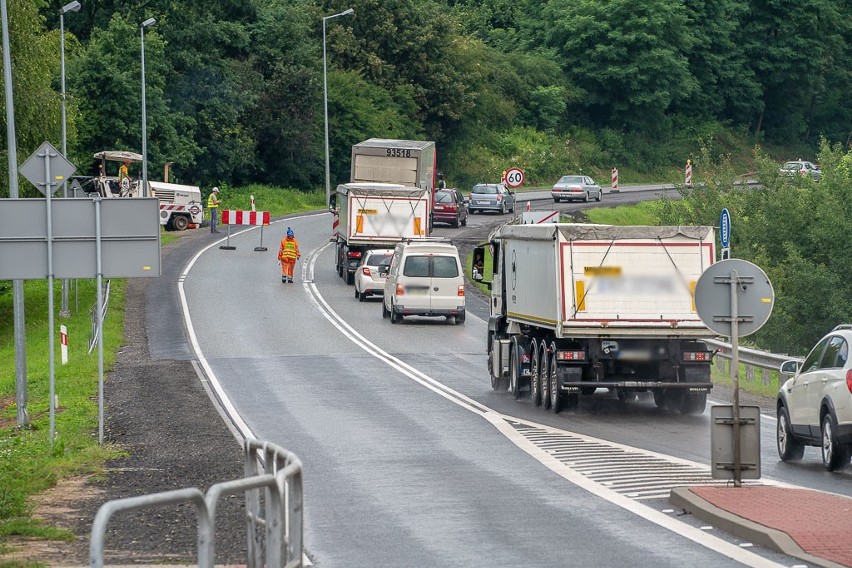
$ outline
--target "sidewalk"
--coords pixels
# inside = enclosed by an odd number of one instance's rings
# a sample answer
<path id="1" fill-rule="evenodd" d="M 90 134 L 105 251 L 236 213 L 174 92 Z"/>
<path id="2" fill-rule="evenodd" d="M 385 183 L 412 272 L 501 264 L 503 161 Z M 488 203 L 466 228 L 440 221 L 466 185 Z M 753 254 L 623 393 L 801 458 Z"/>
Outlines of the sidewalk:
<path id="1" fill-rule="evenodd" d="M 781 486 L 746 486 L 740 487 L 695 486 L 673 489 L 670 496 L 671 503 L 722 530 L 753 543 L 802 560 L 814 566 L 829 567 L 852 567 L 852 498 L 819 491 Z"/>

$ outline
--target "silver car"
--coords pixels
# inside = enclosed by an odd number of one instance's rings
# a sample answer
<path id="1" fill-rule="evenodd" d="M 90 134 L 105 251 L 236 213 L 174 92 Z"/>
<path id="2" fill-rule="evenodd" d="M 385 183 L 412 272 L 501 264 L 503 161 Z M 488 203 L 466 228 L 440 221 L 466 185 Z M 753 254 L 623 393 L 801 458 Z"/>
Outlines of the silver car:
<path id="1" fill-rule="evenodd" d="M 777 447 L 780 458 L 784 461 L 795 461 L 802 459 L 805 446 L 820 446 L 824 468 L 831 471 L 849 464 L 852 447 L 852 361 L 849 350 L 852 339 L 852 325 L 840 325 L 820 340 L 801 364 L 796 361 L 787 361 L 780 368 L 782 374 L 794 374 L 780 387 L 777 399 Z"/>
<path id="2" fill-rule="evenodd" d="M 808 161 L 798 160 L 794 161 L 787 161 L 779 170 L 779 174 L 792 177 L 797 174 L 802 175 L 810 175 L 814 181 L 819 181 L 821 174 L 820 168 L 816 165 Z"/>
<path id="3" fill-rule="evenodd" d="M 502 214 L 515 211 L 515 194 L 511 191 L 502 183 L 492 184 L 481 183 L 475 185 L 472 189 L 469 197 L 468 206 L 469 213 L 474 214 L 483 211 L 496 211 Z"/>
<path id="4" fill-rule="evenodd" d="M 602 197 L 602 189 L 590 177 L 581 175 L 566 175 L 558 180 L 551 190 L 551 194 L 555 202 L 557 203 L 563 200 L 578 200 L 588 202 L 592 199 L 596 201 L 601 201 Z"/>

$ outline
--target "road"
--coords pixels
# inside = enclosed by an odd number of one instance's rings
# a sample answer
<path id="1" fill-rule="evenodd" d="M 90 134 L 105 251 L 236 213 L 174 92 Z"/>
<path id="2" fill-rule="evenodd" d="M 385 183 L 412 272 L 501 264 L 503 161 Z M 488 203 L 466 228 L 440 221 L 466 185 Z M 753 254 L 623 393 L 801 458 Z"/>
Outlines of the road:
<path id="1" fill-rule="evenodd" d="M 578 410 L 554 415 L 491 389 L 485 362 L 487 302 L 470 294 L 467 324 L 455 327 L 441 320 L 411 319 L 393 327 L 381 317 L 380 301 L 357 302 L 352 288 L 336 275 L 328 242 L 330 214 L 295 217 L 267 228 L 266 241 L 291 225 L 299 239 L 303 256 L 294 285 L 280 283 L 274 243 L 267 252 L 257 252 L 258 230 L 243 231 L 229 237 L 236 250 L 221 250 L 218 241 L 199 253 L 187 268 L 180 287 L 186 303 L 187 328 L 194 339 L 196 354 L 238 428 L 246 435 L 274 442 L 298 454 L 305 467 L 305 550 L 315 566 L 565 566 L 664 566 L 791 565 L 791 559 L 757 548 L 745 548 L 722 532 L 703 529 L 691 517 L 680 518 L 665 500 L 669 487 L 709 478 L 709 416 L 666 415 L 647 400 L 626 404 L 604 394 L 583 402 Z M 762 433 L 764 481 L 785 482 L 850 494 L 850 474 L 827 475 L 810 453 L 800 465 L 779 464 L 774 448 L 774 421 L 766 418 Z M 503 218 L 497 215 L 474 215 L 466 228 L 435 231 L 472 244 Z M 633 199 L 656 199 L 656 191 L 641 191 Z M 603 206 L 627 194 L 605 194 Z M 553 207 L 546 200 L 532 202 L 535 209 Z M 560 205 L 560 209 L 578 209 L 579 205 Z"/>

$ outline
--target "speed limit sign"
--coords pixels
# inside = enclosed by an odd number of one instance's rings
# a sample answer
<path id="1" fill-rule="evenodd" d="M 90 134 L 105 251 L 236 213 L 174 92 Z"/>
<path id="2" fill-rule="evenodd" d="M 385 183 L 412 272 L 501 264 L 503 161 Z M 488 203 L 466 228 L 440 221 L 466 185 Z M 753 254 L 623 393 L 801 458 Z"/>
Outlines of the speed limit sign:
<path id="1" fill-rule="evenodd" d="M 514 188 L 520 187 L 524 183 L 525 179 L 525 175 L 522 169 L 516 168 L 512 168 L 507 170 L 505 178 L 506 183 L 509 187 Z"/>

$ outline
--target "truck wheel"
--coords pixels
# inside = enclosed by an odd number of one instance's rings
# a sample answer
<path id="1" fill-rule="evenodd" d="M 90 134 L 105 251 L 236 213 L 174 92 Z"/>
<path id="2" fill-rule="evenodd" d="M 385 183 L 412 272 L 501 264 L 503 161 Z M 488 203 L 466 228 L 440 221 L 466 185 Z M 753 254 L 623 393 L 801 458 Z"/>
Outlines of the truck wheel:
<path id="1" fill-rule="evenodd" d="M 707 393 L 684 393 L 684 394 L 680 402 L 679 409 L 681 414 L 698 415 L 702 414 L 705 411 Z"/>
<path id="2" fill-rule="evenodd" d="M 538 341 L 534 338 L 530 347 L 530 358 L 531 362 L 530 377 L 530 385 L 531 401 L 534 406 L 540 406 L 542 397 L 541 391 L 540 372 Z"/>
<path id="3" fill-rule="evenodd" d="M 653 396 L 655 404 L 659 409 L 664 409 L 666 405 L 666 391 L 662 389 L 658 389 L 653 391 Z"/>
<path id="4" fill-rule="evenodd" d="M 494 334 L 490 332 L 488 338 L 488 366 L 492 389 L 499 392 L 503 392 L 507 390 L 510 385 L 511 379 L 510 375 L 511 370 L 505 375 L 501 371 L 497 377 L 493 374 L 495 352 L 493 348 Z M 515 346 L 514 341 L 510 344 L 510 349 L 514 349 Z M 512 363 L 510 351 L 510 365 Z"/>
<path id="5" fill-rule="evenodd" d="M 543 340 L 540 344 L 540 358 L 539 362 L 540 378 L 541 401 L 542 407 L 546 409 L 551 408 L 549 379 L 550 356 L 545 342 Z"/>
<path id="6" fill-rule="evenodd" d="M 517 400 L 520 398 L 520 364 L 519 351 L 514 340 L 511 345 L 509 357 L 510 379 L 510 388 L 513 398 Z"/>
<path id="7" fill-rule="evenodd" d="M 561 408 L 561 394 L 558 381 L 558 368 L 555 353 L 556 355 L 556 347 L 555 343 L 551 343 L 551 353 L 549 369 L 549 379 L 550 393 L 551 409 L 554 414 L 560 413 Z"/>
<path id="8" fill-rule="evenodd" d="M 175 231 L 182 231 L 187 229 L 189 222 L 187 218 L 183 216 L 175 216 L 172 220 L 172 225 Z"/>

